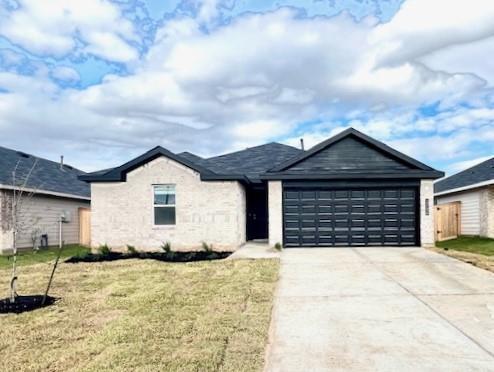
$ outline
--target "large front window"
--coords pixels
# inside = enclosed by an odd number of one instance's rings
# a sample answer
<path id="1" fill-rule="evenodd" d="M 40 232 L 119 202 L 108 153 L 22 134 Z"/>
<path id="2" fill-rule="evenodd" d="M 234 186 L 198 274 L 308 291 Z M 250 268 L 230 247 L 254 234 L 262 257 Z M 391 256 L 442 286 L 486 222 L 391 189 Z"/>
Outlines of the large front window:
<path id="1" fill-rule="evenodd" d="M 175 197 L 175 185 L 154 185 L 154 225 L 175 225 L 176 220 Z"/>

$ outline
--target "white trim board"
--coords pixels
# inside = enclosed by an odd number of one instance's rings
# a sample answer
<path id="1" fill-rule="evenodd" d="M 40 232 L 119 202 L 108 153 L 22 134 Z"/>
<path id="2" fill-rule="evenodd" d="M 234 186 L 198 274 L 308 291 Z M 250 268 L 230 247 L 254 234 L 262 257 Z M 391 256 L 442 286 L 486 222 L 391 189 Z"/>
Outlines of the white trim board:
<path id="1" fill-rule="evenodd" d="M 437 193 L 434 194 L 434 196 L 440 196 L 449 194 L 473 189 L 486 186 L 493 185 L 494 183 L 494 179 L 490 179 L 492 180 L 489 180 L 473 184 L 462 187 L 447 190 Z"/>
<path id="2" fill-rule="evenodd" d="M 73 199 L 86 200 L 90 201 L 92 199 L 89 197 L 87 197 L 73 194 L 63 193 L 45 190 L 40 190 L 29 188 L 15 187 L 11 185 L 8 185 L 0 184 L 0 189 L 13 190 L 18 190 L 20 191 L 21 189 L 26 192 L 37 194 L 42 194 L 60 197 L 63 197 Z"/>

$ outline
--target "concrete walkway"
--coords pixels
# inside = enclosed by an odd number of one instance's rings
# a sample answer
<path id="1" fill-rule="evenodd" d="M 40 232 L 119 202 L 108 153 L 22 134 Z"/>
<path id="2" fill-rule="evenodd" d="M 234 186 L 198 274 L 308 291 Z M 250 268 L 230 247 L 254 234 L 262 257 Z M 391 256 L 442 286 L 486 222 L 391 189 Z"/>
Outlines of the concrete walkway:
<path id="1" fill-rule="evenodd" d="M 281 256 L 281 273 L 276 295 L 265 369 L 269 371 L 400 371 L 494 371 L 494 275 L 488 272 L 445 256 L 420 248 L 348 248 L 314 249 L 285 249 Z"/>
<path id="2" fill-rule="evenodd" d="M 274 258 L 280 258 L 280 252 L 273 248 L 269 246 L 268 242 L 263 242 L 249 241 L 227 258 L 230 259 L 251 259 Z"/>

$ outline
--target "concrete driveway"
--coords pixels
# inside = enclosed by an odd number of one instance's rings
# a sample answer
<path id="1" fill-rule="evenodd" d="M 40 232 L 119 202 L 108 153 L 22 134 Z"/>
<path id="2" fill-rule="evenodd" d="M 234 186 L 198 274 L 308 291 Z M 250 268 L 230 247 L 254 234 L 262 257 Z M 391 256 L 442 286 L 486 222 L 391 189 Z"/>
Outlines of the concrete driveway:
<path id="1" fill-rule="evenodd" d="M 445 256 L 420 248 L 319 248 L 315 249 L 285 249 L 281 256 L 281 272 L 275 300 L 266 365 L 266 371 L 389 371 L 494 371 L 494 275 L 488 272 Z"/>

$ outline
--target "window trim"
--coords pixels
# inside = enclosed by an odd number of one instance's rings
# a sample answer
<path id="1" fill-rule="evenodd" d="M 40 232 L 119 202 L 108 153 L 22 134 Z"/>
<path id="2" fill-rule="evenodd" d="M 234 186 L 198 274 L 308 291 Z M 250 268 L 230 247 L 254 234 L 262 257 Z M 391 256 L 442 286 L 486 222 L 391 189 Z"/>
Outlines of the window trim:
<path id="1" fill-rule="evenodd" d="M 174 228 L 177 224 L 176 218 L 177 198 L 176 200 L 177 194 L 177 189 L 176 184 L 170 183 L 161 183 L 157 184 L 152 184 L 151 191 L 151 195 L 152 201 L 151 199 L 152 209 L 152 223 L 153 228 Z M 174 188 L 175 201 L 174 204 L 159 205 L 155 204 L 155 191 L 156 187 L 161 187 L 163 186 L 173 186 Z M 175 222 L 172 224 L 156 224 L 155 208 L 174 208 L 175 212 Z"/>

